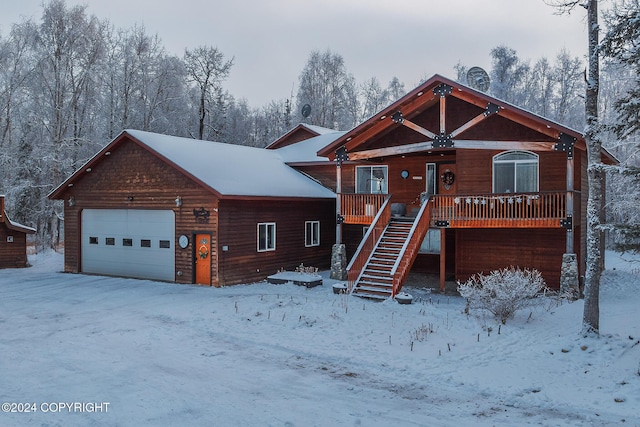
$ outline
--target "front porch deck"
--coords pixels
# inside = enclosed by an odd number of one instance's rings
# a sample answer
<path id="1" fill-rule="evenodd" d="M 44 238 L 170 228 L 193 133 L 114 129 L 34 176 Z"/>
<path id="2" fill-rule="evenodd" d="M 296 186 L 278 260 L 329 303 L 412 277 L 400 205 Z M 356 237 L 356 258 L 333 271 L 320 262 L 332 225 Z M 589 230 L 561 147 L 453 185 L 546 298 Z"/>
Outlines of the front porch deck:
<path id="1" fill-rule="evenodd" d="M 572 217 L 568 192 L 545 192 L 541 193 L 474 194 L 458 195 L 436 195 L 429 198 L 431 206 L 431 218 L 430 227 L 451 228 L 560 228 L 570 226 L 567 219 Z M 341 214 L 346 224 L 358 224 L 367 225 L 371 224 L 387 195 L 381 194 L 340 194 Z M 571 192 L 571 199 L 576 198 Z"/>

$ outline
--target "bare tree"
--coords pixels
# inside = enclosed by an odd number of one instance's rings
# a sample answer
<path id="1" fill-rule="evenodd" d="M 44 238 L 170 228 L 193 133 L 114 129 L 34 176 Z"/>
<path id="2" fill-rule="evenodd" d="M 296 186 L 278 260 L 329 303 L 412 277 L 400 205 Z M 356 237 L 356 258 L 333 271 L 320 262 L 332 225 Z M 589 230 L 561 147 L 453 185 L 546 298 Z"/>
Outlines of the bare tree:
<path id="1" fill-rule="evenodd" d="M 640 251 L 640 213 L 637 208 L 640 197 L 640 146 L 637 141 L 640 130 L 640 108 L 637 101 L 640 96 L 640 47 L 637 42 L 640 35 L 640 0 L 620 0 L 603 16 L 608 29 L 601 43 L 601 54 L 608 60 L 606 69 L 609 78 L 604 83 L 612 96 L 604 99 L 609 108 L 605 117 L 607 128 L 613 135 L 612 139 L 616 141 L 612 148 L 622 160 L 621 167 L 616 169 L 620 174 L 613 175 L 608 181 L 612 195 L 609 199 L 610 213 L 615 248 L 624 251 Z"/>
<path id="2" fill-rule="evenodd" d="M 530 71 L 530 67 L 528 63 L 521 60 L 518 56 L 515 50 L 507 46 L 501 45 L 491 50 L 492 63 L 490 92 L 496 97 L 505 101 L 518 105 L 525 106 L 526 102 L 524 98 L 526 91 L 522 90 L 527 79 L 527 75 Z"/>
<path id="3" fill-rule="evenodd" d="M 605 174 L 602 162 L 602 146 L 598 113 L 598 100 L 600 75 L 599 62 L 599 41 L 598 0 L 544 0 L 549 4 L 557 8 L 560 12 L 565 13 L 573 11 L 578 5 L 587 8 L 588 52 L 588 69 L 585 76 L 586 82 L 585 110 L 586 120 L 586 126 L 584 136 L 587 148 L 588 164 L 588 171 L 587 236 L 587 263 L 585 275 L 585 286 L 584 295 L 585 299 L 582 328 L 585 335 L 599 335 L 599 295 L 600 281 L 603 269 L 602 220 L 604 196 L 604 180 Z"/>
<path id="4" fill-rule="evenodd" d="M 225 61 L 224 56 L 218 49 L 213 47 L 202 46 L 192 50 L 185 50 L 184 60 L 187 72 L 187 76 L 190 81 L 195 83 L 198 95 L 198 139 L 204 139 L 204 133 L 207 116 L 209 112 L 209 105 L 215 103 L 217 95 L 221 94 L 221 84 L 228 76 L 234 60 Z"/>
<path id="5" fill-rule="evenodd" d="M 355 125 L 357 118 L 357 106 L 358 96 L 354 77 L 347 70 L 342 56 L 328 50 L 323 53 L 316 51 L 312 52 L 306 65 L 299 78 L 300 84 L 297 96 L 298 112 L 306 104 L 311 105 L 311 114 L 308 120 L 313 124 L 330 128 L 347 129 Z"/>

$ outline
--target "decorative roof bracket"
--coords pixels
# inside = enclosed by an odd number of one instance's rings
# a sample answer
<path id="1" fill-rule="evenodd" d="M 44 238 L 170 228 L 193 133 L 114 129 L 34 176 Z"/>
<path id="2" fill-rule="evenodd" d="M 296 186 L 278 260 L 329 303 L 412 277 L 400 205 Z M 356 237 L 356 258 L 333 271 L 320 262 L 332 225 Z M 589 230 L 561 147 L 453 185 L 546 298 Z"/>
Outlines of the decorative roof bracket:
<path id="1" fill-rule="evenodd" d="M 490 115 L 498 113 L 500 109 L 500 106 L 496 104 L 489 102 L 483 114 L 486 117 L 490 116 Z"/>
<path id="2" fill-rule="evenodd" d="M 438 96 L 443 97 L 444 97 L 451 94 L 453 90 L 452 86 L 447 84 L 441 83 L 441 84 L 437 86 L 433 89 L 433 93 Z"/>
<path id="3" fill-rule="evenodd" d="M 450 135 L 443 132 L 433 138 L 433 148 L 453 148 L 454 146 L 454 142 L 451 136 L 452 135 Z"/>
<path id="4" fill-rule="evenodd" d="M 341 166 L 343 162 L 347 161 L 349 160 L 349 156 L 346 149 L 346 146 L 342 146 L 336 150 L 336 161 L 338 166 Z"/>
<path id="5" fill-rule="evenodd" d="M 560 220 L 560 226 L 568 230 L 572 230 L 573 226 L 572 217 L 570 214 L 567 218 L 563 219 Z"/>
<path id="6" fill-rule="evenodd" d="M 555 143 L 554 148 L 557 151 L 563 151 L 567 153 L 567 159 L 573 159 L 574 150 L 574 146 L 576 141 L 576 138 L 569 135 L 561 132 L 558 138 L 558 142 Z"/>

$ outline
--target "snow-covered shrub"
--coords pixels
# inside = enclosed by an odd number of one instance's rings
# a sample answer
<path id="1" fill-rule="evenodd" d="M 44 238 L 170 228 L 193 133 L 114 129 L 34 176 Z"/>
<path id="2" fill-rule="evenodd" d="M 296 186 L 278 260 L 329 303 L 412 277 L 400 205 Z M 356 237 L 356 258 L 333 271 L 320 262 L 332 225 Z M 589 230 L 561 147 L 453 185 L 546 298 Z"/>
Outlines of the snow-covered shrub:
<path id="1" fill-rule="evenodd" d="M 318 272 L 318 268 L 316 267 L 306 266 L 302 263 L 294 270 L 298 273 L 314 275 L 319 275 Z"/>
<path id="2" fill-rule="evenodd" d="M 521 269 L 512 266 L 499 270 L 495 270 L 486 275 L 476 274 L 464 283 L 458 282 L 458 293 L 467 300 L 467 309 L 484 309 L 490 312 L 504 324 L 508 318 L 512 317 L 517 310 L 536 304 L 539 293 L 547 287 L 541 274 L 538 270 Z"/>

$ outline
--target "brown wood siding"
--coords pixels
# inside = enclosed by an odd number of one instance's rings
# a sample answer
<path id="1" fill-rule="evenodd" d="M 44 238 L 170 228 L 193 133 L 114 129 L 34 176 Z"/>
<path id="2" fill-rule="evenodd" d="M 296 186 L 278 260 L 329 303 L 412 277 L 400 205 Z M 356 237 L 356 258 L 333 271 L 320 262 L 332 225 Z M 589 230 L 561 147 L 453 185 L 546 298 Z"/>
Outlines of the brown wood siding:
<path id="1" fill-rule="evenodd" d="M 503 117 L 499 113 L 490 116 L 459 135 L 457 139 L 476 140 L 513 141 L 552 141 L 552 138 L 532 129 Z M 363 150 L 403 145 L 428 140 L 425 136 L 401 124 L 394 124 L 386 131 L 369 139 L 366 143 L 358 146 L 358 151 Z M 446 133 L 451 133 L 484 112 L 484 109 L 449 95 L 446 100 Z M 427 106 L 417 115 L 404 118 L 436 134 L 440 134 L 440 105 L 438 101 L 434 104 Z M 391 121 L 390 117 L 383 119 Z"/>
<path id="2" fill-rule="evenodd" d="M 458 194 L 491 193 L 493 181 L 493 157 L 503 151 L 487 150 L 457 150 L 456 157 L 456 165 L 457 171 L 456 178 L 458 186 L 457 190 Z M 535 152 L 539 157 L 539 191 L 543 192 L 552 191 L 566 191 L 566 183 L 567 158 L 565 153 L 561 152 L 549 151 L 551 152 Z"/>
<path id="3" fill-rule="evenodd" d="M 342 224 L 342 242 L 345 246 L 347 257 L 347 264 L 351 259 L 363 239 L 365 232 L 365 226 L 356 224 Z"/>
<path id="4" fill-rule="evenodd" d="M 330 265 L 331 249 L 335 241 L 335 200 L 319 200 L 315 201 L 305 200 L 293 201 L 264 200 L 257 202 L 249 200 L 223 200 L 220 204 L 220 229 L 219 250 L 223 246 L 227 246 L 228 250 L 220 253 L 220 284 L 227 285 L 261 280 L 281 269 L 292 270 L 302 263 L 306 266 L 326 268 Z M 257 228 L 259 223 L 276 223 L 276 249 L 272 251 L 257 252 Z M 312 247 L 305 247 L 305 221 L 320 221 L 320 246 Z"/>
<path id="5" fill-rule="evenodd" d="M 8 229 L 5 223 L 0 223 L 0 268 L 19 268 L 27 266 L 26 245 L 26 233 Z M 7 237 L 12 236 L 14 242 L 7 242 Z"/>
<path id="6" fill-rule="evenodd" d="M 336 169 L 336 164 L 327 162 L 327 164 L 318 165 L 314 165 L 294 166 L 294 168 L 312 177 L 317 180 L 325 187 L 329 189 L 334 192 L 336 191 L 336 184 L 337 180 Z"/>
<path id="7" fill-rule="evenodd" d="M 468 279 L 471 275 L 478 273 L 486 274 L 493 270 L 514 266 L 522 268 L 536 269 L 540 271 L 549 287 L 557 289 L 559 284 L 562 256 L 565 251 L 566 241 L 566 231 L 562 229 L 458 229 L 456 233 L 456 278 L 463 281 Z"/>
<path id="8" fill-rule="evenodd" d="M 318 136 L 318 134 L 302 127 L 297 129 L 293 132 L 280 139 L 269 146 L 269 149 L 275 149 L 285 147 L 296 143 L 305 140 L 309 139 L 313 137 Z"/>
<path id="9" fill-rule="evenodd" d="M 133 142 L 125 141 L 110 153 L 105 161 L 97 163 L 91 171 L 65 192 L 65 271 L 77 273 L 82 270 L 80 257 L 81 213 L 83 209 L 145 209 L 174 210 L 176 222 L 176 235 L 172 244 L 176 254 L 176 274 L 179 270 L 182 275 L 176 275 L 176 283 L 193 283 L 193 259 L 192 244 L 184 250 L 177 245 L 177 237 L 182 234 L 190 236 L 196 232 L 210 233 L 214 242 L 217 237 L 217 200 L 212 194 L 184 175 L 169 166 L 154 155 Z M 202 207 L 210 211 L 209 222 L 204 224 L 196 222 L 193 210 Z M 211 253 L 212 261 L 212 284 L 217 286 L 217 246 L 213 245 Z M 175 200 L 178 195 L 182 198 L 182 206 L 177 208 Z M 76 204 L 71 207 L 67 202 L 72 196 Z"/>

